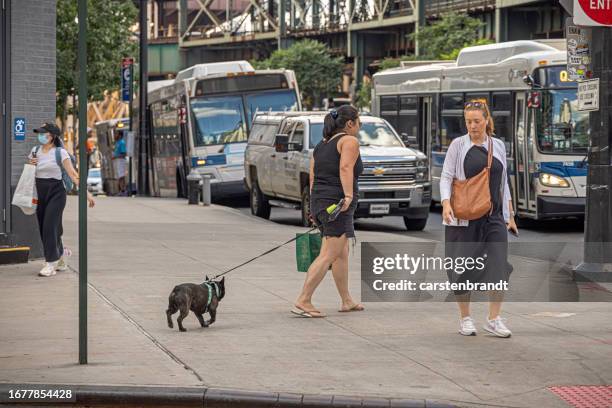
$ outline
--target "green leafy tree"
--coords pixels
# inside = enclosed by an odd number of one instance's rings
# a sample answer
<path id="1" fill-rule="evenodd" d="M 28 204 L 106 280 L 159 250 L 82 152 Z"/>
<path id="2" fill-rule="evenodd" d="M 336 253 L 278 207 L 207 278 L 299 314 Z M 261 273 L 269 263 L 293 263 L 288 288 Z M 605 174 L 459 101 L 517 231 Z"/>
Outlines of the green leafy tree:
<path id="1" fill-rule="evenodd" d="M 134 56 L 138 49 L 138 43 L 131 39 L 132 35 L 130 29 L 137 21 L 138 11 L 132 0 L 88 0 L 87 43 L 88 54 L 87 59 L 88 94 L 89 99 L 101 99 L 105 90 L 114 90 L 120 87 L 120 64 L 123 57 Z M 77 62 L 78 48 L 77 0 L 57 0 L 57 77 L 56 102 L 57 114 L 61 119 L 63 124 L 68 113 L 66 109 L 68 98 L 78 93 L 78 66 Z"/>
<path id="2" fill-rule="evenodd" d="M 486 24 L 481 21 L 466 14 L 453 12 L 444 14 L 441 19 L 430 25 L 426 25 L 418 33 L 414 33 L 409 35 L 410 40 L 419 40 L 421 54 L 418 59 L 425 60 L 447 59 L 445 57 L 451 56 L 457 54 L 459 50 L 465 47 L 479 42 L 479 30 Z"/>
<path id="3" fill-rule="evenodd" d="M 326 45 L 314 40 L 307 39 L 295 43 L 287 49 L 277 50 L 266 60 L 251 62 L 256 69 L 278 69 L 282 68 L 294 70 L 303 98 L 303 104 L 309 108 L 318 105 L 324 97 L 331 96 L 337 92 L 341 82 L 343 63 L 342 57 L 334 57 Z"/>
<path id="4" fill-rule="evenodd" d="M 357 93 L 355 104 L 358 108 L 366 108 L 369 110 L 371 107 L 371 99 L 372 85 L 371 81 L 363 83 L 362 84 Z"/>
<path id="5" fill-rule="evenodd" d="M 417 57 L 413 55 L 405 56 L 398 58 L 385 58 L 381 64 L 381 70 L 399 67 L 402 61 L 421 60 L 455 60 L 462 49 L 470 46 L 490 44 L 494 41 L 483 38 L 479 38 L 478 30 L 485 25 L 483 22 L 466 14 L 452 13 L 448 13 L 443 15 L 441 19 L 423 28 L 417 33 L 410 34 L 408 38 L 414 41 L 418 39 L 421 49 L 421 55 Z"/>

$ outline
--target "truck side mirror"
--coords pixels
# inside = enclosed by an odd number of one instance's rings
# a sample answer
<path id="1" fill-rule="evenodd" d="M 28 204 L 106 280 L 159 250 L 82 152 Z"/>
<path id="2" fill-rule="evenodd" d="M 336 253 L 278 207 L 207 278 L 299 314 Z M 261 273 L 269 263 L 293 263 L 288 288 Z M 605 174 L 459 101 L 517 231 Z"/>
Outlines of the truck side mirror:
<path id="1" fill-rule="evenodd" d="M 277 134 L 275 137 L 275 141 L 274 143 L 276 152 L 282 152 L 280 153 L 288 152 L 289 148 L 289 136 L 286 134 Z"/>
<path id="2" fill-rule="evenodd" d="M 411 136 L 406 133 L 401 133 L 401 138 L 404 143 L 407 147 L 418 147 L 418 141 L 416 136 Z"/>

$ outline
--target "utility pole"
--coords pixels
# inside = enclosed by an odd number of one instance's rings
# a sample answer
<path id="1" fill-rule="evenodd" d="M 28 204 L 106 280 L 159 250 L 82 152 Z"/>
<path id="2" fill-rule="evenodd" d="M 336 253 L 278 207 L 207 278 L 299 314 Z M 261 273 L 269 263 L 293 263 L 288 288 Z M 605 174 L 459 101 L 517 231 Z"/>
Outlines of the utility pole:
<path id="1" fill-rule="evenodd" d="M 140 20 L 139 25 L 140 29 L 139 76 L 139 125 L 138 150 L 139 154 L 138 177 L 138 191 L 139 195 L 145 195 L 149 193 L 148 172 L 148 158 L 150 142 L 147 130 L 147 106 L 148 70 L 148 41 L 147 0 L 140 0 L 139 12 Z"/>
<path id="2" fill-rule="evenodd" d="M 178 30 L 179 32 L 179 41 L 178 45 L 179 47 L 180 65 L 179 70 L 186 69 L 188 64 L 187 57 L 187 49 L 181 46 L 187 29 L 188 5 L 187 0 L 179 0 Z"/>
<path id="3" fill-rule="evenodd" d="M 78 97 L 79 135 L 79 194 L 78 201 L 79 213 L 78 217 L 79 229 L 79 364 L 88 364 L 87 341 L 88 337 L 87 324 L 87 227 L 87 171 L 88 167 L 86 146 L 88 86 L 87 79 L 87 0 L 78 0 L 78 60 L 79 74 Z"/>
<path id="4" fill-rule="evenodd" d="M 599 79 L 598 109 L 590 112 L 590 138 L 589 143 L 584 250 L 584 259 L 573 272 L 574 278 L 579 281 L 612 282 L 612 154 L 611 150 L 612 144 L 612 54 L 611 50 L 612 38 L 612 10 L 610 3 L 606 3 L 608 8 L 601 8 L 599 2 L 580 2 L 576 0 L 560 0 L 561 5 L 573 18 L 574 24 L 584 27 L 591 27 L 591 42 L 589 46 L 591 54 L 593 78 Z"/>
<path id="5" fill-rule="evenodd" d="M 417 8 L 416 12 L 417 16 L 417 21 L 415 27 L 415 32 L 418 34 L 421 29 L 426 26 L 425 9 L 425 0 L 417 0 L 416 3 Z M 415 56 L 420 57 L 421 53 L 419 41 L 417 36 L 415 42 Z"/>
<path id="6" fill-rule="evenodd" d="M 599 110 L 590 113 L 590 121 L 591 135 L 588 164 L 586 215 L 584 251 L 584 260 L 574 271 L 575 280 L 583 280 L 605 282 L 612 282 L 612 155 L 611 151 L 612 143 L 612 106 L 610 102 L 612 98 L 612 52 L 610 44 L 612 44 L 612 27 L 593 27 L 592 34 L 591 54 L 593 63 L 593 78 L 599 78 Z"/>

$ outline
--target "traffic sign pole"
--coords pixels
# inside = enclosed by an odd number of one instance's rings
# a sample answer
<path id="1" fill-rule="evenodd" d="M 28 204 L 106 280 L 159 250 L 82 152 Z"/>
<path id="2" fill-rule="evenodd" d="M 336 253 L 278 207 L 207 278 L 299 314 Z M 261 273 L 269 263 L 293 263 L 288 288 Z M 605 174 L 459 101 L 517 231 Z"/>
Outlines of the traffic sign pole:
<path id="1" fill-rule="evenodd" d="M 78 218 L 79 222 L 79 364 L 88 364 L 87 341 L 88 341 L 87 320 L 87 197 L 87 155 L 85 139 L 87 132 L 87 103 L 88 99 L 87 78 L 87 0 L 78 0 L 78 19 L 79 23 L 78 40 L 78 58 L 79 76 L 78 99 L 79 135 L 79 172 L 80 176 L 79 185 L 79 214 Z"/>

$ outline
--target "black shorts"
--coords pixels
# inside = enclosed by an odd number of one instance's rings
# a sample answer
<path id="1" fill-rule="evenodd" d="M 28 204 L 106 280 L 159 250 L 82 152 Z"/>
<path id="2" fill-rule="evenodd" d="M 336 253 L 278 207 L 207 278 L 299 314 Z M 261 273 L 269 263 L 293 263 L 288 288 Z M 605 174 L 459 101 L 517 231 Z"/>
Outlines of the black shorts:
<path id="1" fill-rule="evenodd" d="M 345 211 L 341 212 L 335 220 L 331 222 L 327 222 L 328 213 L 326 211 L 327 208 L 333 204 L 337 204 L 339 199 L 324 198 L 313 195 L 310 202 L 310 208 L 312 216 L 322 235 L 323 236 L 339 237 L 345 234 L 347 238 L 355 238 L 354 225 L 354 214 L 357 207 L 357 200 L 352 201 L 350 207 Z"/>

